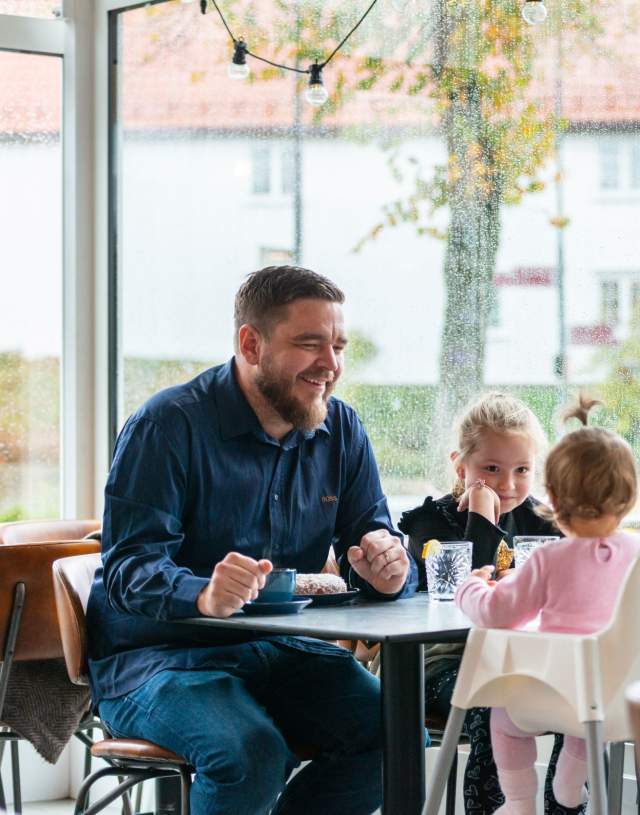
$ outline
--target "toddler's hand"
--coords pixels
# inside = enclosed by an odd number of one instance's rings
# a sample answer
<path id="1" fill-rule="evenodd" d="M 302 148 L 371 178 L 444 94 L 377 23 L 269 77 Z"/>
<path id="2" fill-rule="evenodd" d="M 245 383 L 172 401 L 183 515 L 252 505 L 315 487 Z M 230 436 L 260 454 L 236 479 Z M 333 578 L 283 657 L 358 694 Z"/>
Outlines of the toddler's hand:
<path id="1" fill-rule="evenodd" d="M 489 584 L 495 584 L 495 580 L 493 579 L 494 567 L 493 565 L 488 565 L 478 569 L 472 570 L 471 573 L 472 576 L 478 577 Z"/>
<path id="2" fill-rule="evenodd" d="M 467 509 L 483 516 L 492 524 L 497 525 L 500 517 L 500 500 L 497 494 L 484 481 L 480 479 L 467 488 L 459 500 L 458 507 L 458 511 L 463 511 Z"/>

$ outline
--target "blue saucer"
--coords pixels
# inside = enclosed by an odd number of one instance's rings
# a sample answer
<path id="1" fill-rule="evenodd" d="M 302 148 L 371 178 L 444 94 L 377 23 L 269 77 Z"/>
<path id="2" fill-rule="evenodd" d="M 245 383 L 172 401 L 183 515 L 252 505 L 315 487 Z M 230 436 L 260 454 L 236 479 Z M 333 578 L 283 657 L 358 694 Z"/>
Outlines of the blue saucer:
<path id="1" fill-rule="evenodd" d="M 252 615 L 296 614 L 312 602 L 310 597 L 305 599 L 296 599 L 284 602 L 254 602 L 245 604 L 241 609 L 245 614 Z"/>

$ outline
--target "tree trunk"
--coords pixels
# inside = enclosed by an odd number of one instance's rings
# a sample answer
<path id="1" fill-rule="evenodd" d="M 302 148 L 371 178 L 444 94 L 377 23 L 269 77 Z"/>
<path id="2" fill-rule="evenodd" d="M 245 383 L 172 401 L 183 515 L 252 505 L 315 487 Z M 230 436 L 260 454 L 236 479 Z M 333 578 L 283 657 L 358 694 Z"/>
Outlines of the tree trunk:
<path id="1" fill-rule="evenodd" d="M 458 5 L 460 14 L 455 21 L 448 17 L 446 0 L 439 0 L 435 5 L 436 56 L 434 70 L 436 81 L 446 83 L 450 90 L 442 125 L 448 152 L 448 184 L 450 215 L 444 269 L 444 278 L 446 298 L 444 322 L 441 336 L 439 384 L 432 436 L 441 441 L 440 450 L 436 451 L 435 473 L 444 488 L 442 463 L 451 441 L 449 431 L 454 417 L 482 387 L 484 375 L 486 336 L 500 229 L 501 184 L 491 147 L 487 139 L 477 79 L 478 68 L 474 45 L 476 36 L 481 36 L 477 17 L 472 13 L 476 3 Z M 459 37 L 462 26 L 466 36 Z M 463 41 L 463 47 L 451 45 Z"/>

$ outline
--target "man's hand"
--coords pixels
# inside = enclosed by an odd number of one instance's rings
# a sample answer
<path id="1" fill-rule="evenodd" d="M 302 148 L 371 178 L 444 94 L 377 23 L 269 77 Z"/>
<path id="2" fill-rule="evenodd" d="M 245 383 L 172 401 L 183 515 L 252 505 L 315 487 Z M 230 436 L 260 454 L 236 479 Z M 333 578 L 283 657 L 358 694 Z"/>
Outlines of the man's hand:
<path id="1" fill-rule="evenodd" d="M 363 535 L 359 546 L 351 546 L 347 553 L 348 561 L 356 573 L 371 585 L 379 592 L 385 594 L 395 594 L 403 588 L 409 568 L 409 557 L 399 538 L 393 536 L 386 530 L 376 530 Z"/>
<path id="2" fill-rule="evenodd" d="M 497 494 L 486 484 L 484 480 L 478 480 L 464 491 L 458 502 L 458 511 L 462 512 L 467 509 L 483 516 L 492 524 L 497 525 L 500 517 L 500 500 Z"/>
<path id="3" fill-rule="evenodd" d="M 256 598 L 259 590 L 264 587 L 266 577 L 274 568 L 269 560 L 262 559 L 258 561 L 236 552 L 230 552 L 215 567 L 209 582 L 197 597 L 197 607 L 200 613 L 205 616 L 225 618 L 231 615 L 246 603 Z"/>

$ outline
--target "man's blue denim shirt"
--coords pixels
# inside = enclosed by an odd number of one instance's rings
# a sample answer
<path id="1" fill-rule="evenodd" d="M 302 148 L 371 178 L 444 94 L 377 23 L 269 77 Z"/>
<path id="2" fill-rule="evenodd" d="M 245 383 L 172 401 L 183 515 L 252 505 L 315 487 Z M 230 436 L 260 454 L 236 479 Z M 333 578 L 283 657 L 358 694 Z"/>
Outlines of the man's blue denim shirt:
<path id="1" fill-rule="evenodd" d="M 195 599 L 207 583 L 215 564 L 232 550 L 255 558 L 268 557 L 277 565 L 308 573 L 321 571 L 332 542 L 344 577 L 372 598 L 389 600 L 415 592 L 418 573 L 414 561 L 402 592 L 392 597 L 380 595 L 351 570 L 344 553 L 369 530 L 384 528 L 395 534 L 367 434 L 354 411 L 338 399 L 329 399 L 327 419 L 315 432 L 292 431 L 280 443 L 266 434 L 238 386 L 232 361 L 206 371 L 188 383 L 158 393 L 129 418 L 118 438 L 105 493 L 102 562 L 91 591 L 87 613 L 91 681 L 94 703 L 130 692 L 160 670 L 200 668 L 215 656 L 218 666 L 226 645 L 250 639 L 251 635 L 178 625 L 173 620 L 199 615 Z M 323 644 L 307 638 L 278 637 L 292 647 L 309 651 L 322 650 Z"/>

